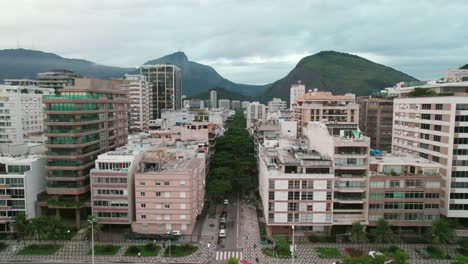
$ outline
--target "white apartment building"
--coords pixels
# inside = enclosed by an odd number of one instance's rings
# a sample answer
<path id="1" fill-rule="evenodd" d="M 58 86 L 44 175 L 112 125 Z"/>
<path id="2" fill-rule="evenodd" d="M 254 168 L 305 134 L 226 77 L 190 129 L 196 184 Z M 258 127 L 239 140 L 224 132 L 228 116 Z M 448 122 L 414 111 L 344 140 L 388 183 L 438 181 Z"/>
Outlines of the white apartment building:
<path id="1" fill-rule="evenodd" d="M 97 216 L 99 223 L 106 224 L 131 224 L 134 218 L 135 211 L 134 206 L 134 175 L 143 156 L 143 152 L 137 150 L 121 148 L 114 151 L 99 155 L 95 163 L 95 167 L 90 171 L 91 189 L 91 201 L 92 213 Z"/>
<path id="2" fill-rule="evenodd" d="M 394 153 L 406 153 L 424 158 L 440 164 L 440 172 L 443 177 L 443 182 L 441 188 L 441 212 L 448 217 L 467 218 L 468 214 L 468 96 L 436 96 L 435 97 L 413 98 L 395 98 L 394 105 L 392 149 Z"/>
<path id="3" fill-rule="evenodd" d="M 128 118 L 130 131 L 146 131 L 150 128 L 148 126 L 150 111 L 150 99 L 152 96 L 151 83 L 147 81 L 145 76 L 141 75 L 133 74 L 135 75 L 125 74 L 122 90 L 126 91 L 127 97 L 129 100 L 129 118 Z"/>
<path id="4" fill-rule="evenodd" d="M 49 95 L 54 94 L 54 90 L 47 88 L 40 88 L 36 86 L 22 86 L 0 85 L 0 144 L 20 144 L 24 143 L 24 138 L 32 136 L 37 136 L 43 133 L 44 129 L 43 121 L 44 119 L 42 99 L 42 95 Z"/>
<path id="5" fill-rule="evenodd" d="M 445 82 L 459 82 L 468 81 L 468 69 L 450 69 L 445 72 L 444 79 Z"/>
<path id="6" fill-rule="evenodd" d="M 231 101 L 228 99 L 222 99 L 218 100 L 218 107 L 225 110 L 230 110 L 231 105 Z"/>
<path id="7" fill-rule="evenodd" d="M 251 102 L 247 108 L 247 117 L 246 115 L 247 123 L 247 129 L 252 129 L 253 124 L 258 121 L 265 121 L 266 119 L 266 107 L 265 105 L 258 102 Z"/>
<path id="8" fill-rule="evenodd" d="M 210 103 L 211 103 L 210 107 L 213 109 L 217 108 L 218 107 L 217 92 L 213 90 L 211 91 L 210 92 Z"/>
<path id="9" fill-rule="evenodd" d="M 0 157 L 0 232 L 11 232 L 11 223 L 16 215 L 21 212 L 25 214 L 28 219 L 36 217 L 35 205 L 38 194 L 45 191 L 46 187 L 46 179 L 47 175 L 46 164 L 46 158 L 42 155 L 17 155 L 13 156 Z"/>
<path id="10" fill-rule="evenodd" d="M 233 109 L 237 109 L 241 108 L 241 101 L 237 100 L 233 100 L 231 103 L 232 110 Z"/>
<path id="11" fill-rule="evenodd" d="M 290 109 L 293 109 L 293 104 L 295 104 L 296 98 L 303 96 L 305 93 L 305 85 L 301 84 L 301 80 L 300 82 L 299 80 L 297 84 L 293 84 L 290 89 Z"/>
<path id="12" fill-rule="evenodd" d="M 287 102 L 285 101 L 283 101 L 279 98 L 273 98 L 271 102 L 270 100 L 268 103 L 268 111 L 276 111 L 280 110 L 281 111 L 287 109 Z"/>

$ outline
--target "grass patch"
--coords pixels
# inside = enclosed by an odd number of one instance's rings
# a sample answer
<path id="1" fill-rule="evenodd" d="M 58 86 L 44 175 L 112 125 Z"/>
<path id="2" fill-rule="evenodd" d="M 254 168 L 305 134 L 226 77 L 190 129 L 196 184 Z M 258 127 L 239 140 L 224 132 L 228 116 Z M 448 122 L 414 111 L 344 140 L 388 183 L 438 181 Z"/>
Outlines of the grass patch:
<path id="1" fill-rule="evenodd" d="M 16 254 L 21 255 L 51 255 L 55 253 L 62 247 L 61 245 L 47 244 L 32 244 L 25 247 Z"/>
<path id="2" fill-rule="evenodd" d="M 94 254 L 97 255 L 114 255 L 118 252 L 121 247 L 122 246 L 114 245 L 95 245 L 94 248 Z M 92 254 L 91 249 L 88 254 L 89 255 L 91 255 Z"/>
<path id="3" fill-rule="evenodd" d="M 149 243 L 142 246 L 134 246 L 136 245 L 129 246 L 127 250 L 124 254 L 124 256 L 138 256 L 139 251 L 143 257 L 157 256 L 161 248 L 157 245 L 152 244 L 154 243 Z"/>
<path id="4" fill-rule="evenodd" d="M 173 245 L 166 247 L 165 251 L 164 252 L 164 257 L 182 257 L 190 255 L 194 253 L 198 250 L 198 247 L 194 245 L 188 244 L 184 244 L 182 245 Z"/>
<path id="5" fill-rule="evenodd" d="M 279 236 L 277 237 L 273 237 L 274 242 L 275 240 L 276 248 L 272 247 L 268 247 L 262 248 L 262 252 L 266 255 L 271 257 L 284 258 L 291 258 L 290 245 L 288 241 L 288 238 L 283 236 Z"/>
<path id="6" fill-rule="evenodd" d="M 435 246 L 432 246 L 432 245 L 425 248 L 421 248 L 416 250 L 423 258 L 430 259 L 449 259 L 450 257 L 441 249 Z"/>
<path id="7" fill-rule="evenodd" d="M 341 256 L 341 254 L 339 250 L 335 248 L 317 248 L 316 250 L 320 258 L 340 258 Z"/>

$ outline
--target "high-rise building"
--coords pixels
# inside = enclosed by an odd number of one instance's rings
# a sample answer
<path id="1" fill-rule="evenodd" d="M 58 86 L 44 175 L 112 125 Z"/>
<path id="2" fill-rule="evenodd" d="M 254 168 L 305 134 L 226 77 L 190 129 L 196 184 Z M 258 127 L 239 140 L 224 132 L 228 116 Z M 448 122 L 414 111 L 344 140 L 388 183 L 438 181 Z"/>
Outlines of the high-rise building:
<path id="1" fill-rule="evenodd" d="M 157 64 L 155 65 L 142 65 L 140 68 L 140 74 L 145 76 L 148 81 L 152 83 L 152 96 L 150 104 L 150 119 L 154 120 L 160 118 L 163 110 L 177 110 L 182 108 L 182 82 L 181 69 L 174 65 L 164 64 Z"/>
<path id="2" fill-rule="evenodd" d="M 233 100 L 231 103 L 232 110 L 233 109 L 237 109 L 241 108 L 241 102 L 238 100 Z"/>
<path id="3" fill-rule="evenodd" d="M 280 110 L 281 111 L 287 109 L 287 102 L 285 101 L 283 101 L 279 98 L 273 98 L 271 102 L 270 100 L 268 103 L 268 111 L 276 111 Z"/>
<path id="4" fill-rule="evenodd" d="M 294 118 L 297 120 L 300 127 L 305 127 L 308 122 L 321 122 L 326 124 L 332 134 L 337 135 L 343 130 L 357 129 L 359 121 L 359 105 L 355 103 L 355 98 L 354 94 L 338 95 L 334 95 L 330 92 L 320 92 L 317 90 L 306 92 L 303 96 L 296 97 L 295 102 L 297 102 L 293 105 L 294 111 Z"/>
<path id="5" fill-rule="evenodd" d="M 466 181 L 468 174 L 466 167 L 468 163 L 468 151 L 465 147 L 468 143 L 468 96 L 435 96 L 433 97 L 424 97 L 394 98 L 394 106 L 392 152 L 409 154 L 427 159 L 440 164 L 440 172 L 444 180 L 441 186 L 441 212 L 448 217 L 468 218 L 468 196 L 466 192 L 468 185 Z"/>
<path id="6" fill-rule="evenodd" d="M 89 177 L 90 171 L 94 166 L 97 155 L 127 144 L 127 101 L 125 93 L 121 90 L 122 80 L 102 80 L 83 78 L 76 78 L 73 86 L 67 86 L 60 90 L 57 95 L 44 96 L 43 101 L 45 105 L 45 113 L 47 117 L 44 121 L 46 128 L 45 134 L 48 138 L 46 144 L 47 150 L 47 168 L 48 172 L 47 183 L 47 193 L 53 203 L 38 204 L 41 208 L 55 211 L 55 214 L 64 217 L 68 217 L 74 214 L 76 226 L 80 227 L 80 220 L 89 214 L 89 197 L 90 184 Z M 74 205 L 70 206 L 71 201 Z"/>
<path id="7" fill-rule="evenodd" d="M 374 98 L 360 98 L 356 101 L 359 105 L 359 128 L 365 135 L 371 138 L 371 148 L 388 152 L 391 152 L 393 116 L 393 98 Z"/>
<path id="8" fill-rule="evenodd" d="M 248 101 L 243 101 L 241 102 L 241 106 L 243 109 L 247 109 L 247 108 L 250 104 L 250 102 Z"/>
<path id="9" fill-rule="evenodd" d="M 96 166 L 91 171 L 91 198 L 92 212 L 97 218 L 99 223 L 106 224 L 125 224 L 130 225 L 134 218 L 134 205 L 135 201 L 134 186 L 134 175 L 136 171 L 143 154 L 142 151 L 133 150 L 131 149 L 122 148 L 99 155 L 96 161 Z"/>
<path id="10" fill-rule="evenodd" d="M 37 136 L 42 134 L 44 130 L 43 119 L 44 120 L 42 99 L 43 95 L 49 95 L 54 94 L 54 90 L 42 88 L 35 86 L 26 86 L 0 85 L 0 144 L 21 144 L 25 142 L 25 138 Z"/>
<path id="11" fill-rule="evenodd" d="M 213 90 L 211 91 L 210 92 L 210 96 L 211 108 L 217 108 L 218 106 L 217 91 Z"/>
<path id="12" fill-rule="evenodd" d="M 46 178 L 47 172 L 46 167 L 46 159 L 44 155 L 8 156 L 0 156 L 0 232 L 13 232 L 11 224 L 15 216 L 19 213 L 24 213 L 27 219 L 36 217 L 36 213 L 34 204 L 37 200 L 39 194 L 45 190 L 46 186 Z"/>
<path id="13" fill-rule="evenodd" d="M 258 102 L 251 102 L 247 108 L 246 120 L 247 122 L 247 129 L 252 129 L 253 125 L 254 124 L 259 121 L 265 121 L 266 119 L 266 107 L 265 105 Z"/>
<path id="14" fill-rule="evenodd" d="M 124 77 L 124 81 L 122 86 L 122 90 L 125 91 L 129 100 L 128 111 L 128 115 L 129 131 L 148 131 L 149 129 L 148 124 L 150 119 L 149 116 L 150 109 L 151 87 L 151 83 L 147 81 L 145 76 L 141 75 L 132 75 L 126 74 Z"/>
<path id="15" fill-rule="evenodd" d="M 231 107 L 231 101 L 228 99 L 219 99 L 218 102 L 218 107 L 225 110 L 229 110 Z"/>
<path id="16" fill-rule="evenodd" d="M 450 69 L 445 72 L 444 79 L 445 82 L 464 82 L 468 81 L 468 69 Z"/>
<path id="17" fill-rule="evenodd" d="M 74 86 L 74 78 L 82 78 L 82 76 L 72 71 L 63 69 L 59 69 L 57 70 L 52 70 L 47 72 L 39 73 L 37 75 L 38 82 L 38 86 L 45 88 L 52 88 L 57 91 L 57 90 L 62 88 L 66 86 Z"/>
<path id="18" fill-rule="evenodd" d="M 305 93 L 305 85 L 301 84 L 301 80 L 300 82 L 299 80 L 297 84 L 293 84 L 290 89 L 290 108 L 292 111 L 294 105 L 297 98 L 303 96 Z"/>

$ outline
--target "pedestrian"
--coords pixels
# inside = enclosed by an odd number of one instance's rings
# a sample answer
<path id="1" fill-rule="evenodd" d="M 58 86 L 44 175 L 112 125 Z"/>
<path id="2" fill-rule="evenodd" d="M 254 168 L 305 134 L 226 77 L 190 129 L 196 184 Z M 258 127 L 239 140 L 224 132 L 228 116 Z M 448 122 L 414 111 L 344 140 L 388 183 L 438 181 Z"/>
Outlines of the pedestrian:
<path id="1" fill-rule="evenodd" d="M 256 244 L 254 244 L 254 249 L 256 249 Z"/>

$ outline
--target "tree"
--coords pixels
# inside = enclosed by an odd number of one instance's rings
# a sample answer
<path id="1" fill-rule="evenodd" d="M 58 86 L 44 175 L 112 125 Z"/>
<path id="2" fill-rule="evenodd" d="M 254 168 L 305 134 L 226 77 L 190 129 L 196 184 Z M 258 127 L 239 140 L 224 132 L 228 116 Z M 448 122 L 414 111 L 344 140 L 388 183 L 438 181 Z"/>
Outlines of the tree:
<path id="1" fill-rule="evenodd" d="M 434 96 L 438 94 L 435 91 L 428 89 L 418 87 L 416 88 L 408 94 L 411 97 L 417 97 L 430 96 Z"/>
<path id="2" fill-rule="evenodd" d="M 84 235 L 89 239 L 90 239 L 92 232 L 93 234 L 95 239 L 97 239 L 98 236 L 101 231 L 102 231 L 103 225 L 97 222 L 96 222 L 93 224 L 92 224 L 88 221 L 86 221 L 86 225 L 84 229 Z M 88 218 L 88 220 L 96 219 L 96 216 L 94 215 L 89 215 Z"/>
<path id="3" fill-rule="evenodd" d="M 22 212 L 14 216 L 12 226 L 13 226 L 13 230 L 19 239 L 23 241 L 24 243 L 24 240 L 26 237 L 28 233 L 28 228 L 29 222 L 26 218 L 26 215 Z"/>
<path id="4" fill-rule="evenodd" d="M 30 220 L 30 224 L 28 227 L 28 236 L 34 239 L 39 240 L 43 240 L 47 239 L 47 230 L 46 225 L 47 227 L 48 218 L 44 216 L 40 216 Z"/>
<path id="5" fill-rule="evenodd" d="M 227 264 L 238 264 L 238 262 L 237 258 L 231 257 L 230 257 L 227 262 Z"/>
<path id="6" fill-rule="evenodd" d="M 66 238 L 65 237 L 66 232 L 66 228 L 63 224 L 60 217 L 58 216 L 47 217 L 46 225 L 44 226 L 46 237 L 45 235 L 45 239 L 50 240 L 54 240 L 54 241 L 62 239 Z"/>
<path id="7" fill-rule="evenodd" d="M 429 231 L 429 234 L 431 238 L 431 242 L 434 244 L 447 244 L 452 243 L 455 241 L 456 235 L 454 230 L 450 223 L 446 220 L 445 219 L 441 219 L 432 222 L 432 225 Z"/>
<path id="8" fill-rule="evenodd" d="M 389 243 L 393 242 L 394 236 L 394 234 L 391 228 L 391 226 L 385 219 L 381 218 L 380 218 L 377 223 L 375 228 L 371 232 L 374 238 L 374 242 L 379 243 Z"/>
<path id="9" fill-rule="evenodd" d="M 231 191 L 231 188 L 230 181 L 229 181 L 217 179 L 216 180 L 210 181 L 207 185 L 206 191 L 208 196 L 215 201 L 219 202 L 223 200 L 227 194 Z"/>
<path id="10" fill-rule="evenodd" d="M 468 263 L 468 256 L 457 256 L 452 258 L 451 264 L 464 264 Z"/>
<path id="11" fill-rule="evenodd" d="M 395 264 L 407 264 L 408 259 L 408 255 L 402 250 L 397 250 L 397 251 L 393 253 L 392 257 L 393 261 L 392 263 Z"/>
<path id="12" fill-rule="evenodd" d="M 354 222 L 352 225 L 351 230 L 350 239 L 352 243 L 363 243 L 368 241 L 366 234 L 363 227 L 360 222 Z"/>

